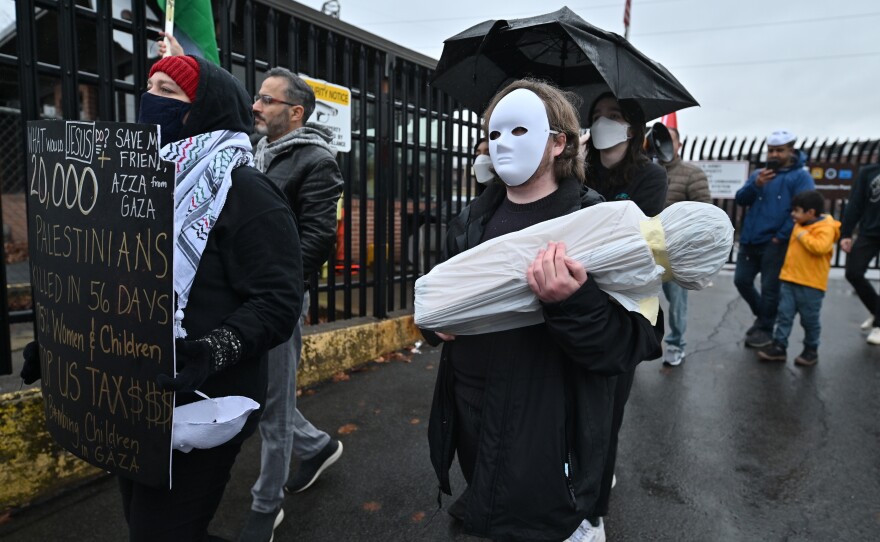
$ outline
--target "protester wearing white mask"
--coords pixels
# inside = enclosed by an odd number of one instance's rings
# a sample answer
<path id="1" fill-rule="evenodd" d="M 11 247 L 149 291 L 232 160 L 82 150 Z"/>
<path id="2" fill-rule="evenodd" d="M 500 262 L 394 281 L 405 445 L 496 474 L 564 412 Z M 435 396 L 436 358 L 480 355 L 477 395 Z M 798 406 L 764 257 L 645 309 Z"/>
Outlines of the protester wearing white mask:
<path id="1" fill-rule="evenodd" d="M 456 337 L 423 330 L 428 342 L 444 344 L 429 425 L 430 455 L 443 492 L 450 494 L 449 469 L 455 455 L 469 487 L 449 509 L 449 513 L 462 521 L 466 533 L 498 540 L 558 541 L 583 539 L 583 532 L 603 529 L 598 518 L 590 517 L 599 494 L 611 425 L 611 406 L 607 399 L 617 375 L 632 370 L 638 362 L 660 352 L 662 322 L 658 331 L 642 315 L 624 310 L 599 289 L 581 264 L 566 256 L 564 244 L 551 242 L 523 272 L 544 309 L 544 323 L 506 331 Z M 594 190 L 585 189 L 579 149 L 577 112 L 564 93 L 545 83 L 520 79 L 495 95 L 484 116 L 492 163 L 503 183 L 493 183 L 449 224 L 445 251 L 449 258 L 489 240 L 570 213 L 602 200 Z"/>
<path id="2" fill-rule="evenodd" d="M 591 124 L 590 132 L 594 146 L 600 150 L 606 150 L 611 148 L 630 139 L 628 123 L 616 121 L 604 116 L 601 116 Z"/>
<path id="3" fill-rule="evenodd" d="M 487 184 L 493 181 L 497 178 L 493 169 L 491 159 L 489 156 L 488 138 L 482 137 L 476 143 L 473 147 L 473 153 L 472 172 L 477 182 L 475 193 L 478 196 L 484 192 Z"/>
<path id="4" fill-rule="evenodd" d="M 473 168 L 473 173 L 478 183 L 483 185 L 492 181 L 495 177 L 495 176 L 492 170 L 492 163 L 489 155 L 478 155 L 474 160 L 472 168 Z"/>
<path id="5" fill-rule="evenodd" d="M 640 107 L 631 100 L 618 100 L 609 92 L 595 100 L 590 110 L 590 137 L 587 143 L 586 162 L 586 184 L 598 190 L 608 201 L 633 200 L 647 216 L 655 216 L 664 209 L 667 181 L 665 170 L 661 166 L 651 163 L 643 149 L 645 130 L 645 119 Z"/>
<path id="6" fill-rule="evenodd" d="M 551 130 L 544 105 L 536 94 L 523 88 L 513 91 L 497 104 L 489 124 L 489 146 L 490 156 L 496 171 L 504 183 L 512 187 L 519 186 L 531 178 L 538 170 L 544 156 L 549 136 L 559 134 L 557 130 Z"/>
<path id="7" fill-rule="evenodd" d="M 656 216 L 664 209 L 668 183 L 665 169 L 649 160 L 643 149 L 645 137 L 645 121 L 644 114 L 638 104 L 631 100 L 618 100 L 609 92 L 598 98 L 591 106 L 589 119 L 591 126 L 585 161 L 586 185 L 595 189 L 609 201 L 632 200 L 647 216 Z M 634 376 L 634 370 L 618 376 L 614 397 L 613 425 L 600 496 L 594 514 L 598 516 L 607 515 L 616 459 L 617 439 Z"/>

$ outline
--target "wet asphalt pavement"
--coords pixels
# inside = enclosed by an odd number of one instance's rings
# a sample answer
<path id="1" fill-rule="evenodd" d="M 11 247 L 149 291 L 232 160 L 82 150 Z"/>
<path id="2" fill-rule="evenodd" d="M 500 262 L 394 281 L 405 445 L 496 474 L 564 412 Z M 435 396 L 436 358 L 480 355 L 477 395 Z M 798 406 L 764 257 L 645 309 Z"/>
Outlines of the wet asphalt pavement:
<path id="1" fill-rule="evenodd" d="M 787 363 L 757 361 L 754 351 L 743 346 L 742 339 L 753 318 L 732 285 L 732 274 L 725 270 L 710 289 L 691 294 L 686 363 L 676 368 L 663 367 L 659 361 L 645 362 L 638 369 L 622 430 L 617 478 L 605 531 L 611 541 L 667 540 L 672 541 L 880 541 L 880 348 L 867 345 L 858 327 L 867 315 L 843 278 L 834 274 L 824 301 L 819 365 L 806 369 L 792 364 L 801 348 L 802 330 L 794 329 Z M 436 483 L 428 458 L 426 427 L 439 350 L 423 347 L 411 360 L 369 364 L 345 381 L 324 384 L 300 399 L 301 410 L 315 425 L 338 435 L 346 447 L 342 456 L 307 492 L 286 498 L 286 519 L 276 531 L 275 541 L 477 541 L 460 533 L 445 510 L 438 512 Z M 114 479 L 103 479 L 21 512 L 0 528 L 3 541 L 115 541 L 128 539 Z M 245 443 L 211 532 L 234 541 L 250 506 L 249 489 L 259 469 L 259 436 Z M 461 491 L 464 483 L 454 464 L 454 490 Z"/>

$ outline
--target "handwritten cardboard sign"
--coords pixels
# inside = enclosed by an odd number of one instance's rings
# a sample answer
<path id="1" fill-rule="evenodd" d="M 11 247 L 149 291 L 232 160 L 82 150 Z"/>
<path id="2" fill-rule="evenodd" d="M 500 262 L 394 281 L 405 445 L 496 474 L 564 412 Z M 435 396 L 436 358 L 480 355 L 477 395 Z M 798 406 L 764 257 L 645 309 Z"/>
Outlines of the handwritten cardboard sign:
<path id="1" fill-rule="evenodd" d="M 174 373 L 172 251 L 174 178 L 172 166 L 160 159 L 156 126 L 107 122 L 39 121 L 27 123 L 28 226 L 31 273 L 42 374 L 42 388 L 48 430 L 61 446 L 90 463 L 108 471 L 149 485 L 168 486 L 170 467 L 173 394 L 157 388 L 156 375 Z"/>

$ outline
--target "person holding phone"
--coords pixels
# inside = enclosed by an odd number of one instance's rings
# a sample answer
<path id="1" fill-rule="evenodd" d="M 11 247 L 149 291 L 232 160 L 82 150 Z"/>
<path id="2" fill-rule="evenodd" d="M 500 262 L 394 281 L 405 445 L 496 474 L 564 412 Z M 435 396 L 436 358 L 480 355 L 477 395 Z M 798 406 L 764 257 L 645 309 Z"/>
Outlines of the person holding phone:
<path id="1" fill-rule="evenodd" d="M 735 286 L 752 311 L 756 321 L 745 334 L 745 345 L 759 349 L 772 343 L 772 333 L 778 307 L 780 286 L 779 277 L 793 225 L 791 218 L 791 203 L 793 196 L 803 191 L 815 189 L 815 184 L 805 165 L 807 158 L 805 152 L 795 149 L 796 136 L 789 131 L 781 130 L 772 132 L 767 139 L 767 159 L 765 167 L 755 170 L 735 196 L 736 204 L 748 208 L 741 225 L 734 280 Z M 760 292 L 755 286 L 754 282 L 759 273 L 761 277 Z"/>

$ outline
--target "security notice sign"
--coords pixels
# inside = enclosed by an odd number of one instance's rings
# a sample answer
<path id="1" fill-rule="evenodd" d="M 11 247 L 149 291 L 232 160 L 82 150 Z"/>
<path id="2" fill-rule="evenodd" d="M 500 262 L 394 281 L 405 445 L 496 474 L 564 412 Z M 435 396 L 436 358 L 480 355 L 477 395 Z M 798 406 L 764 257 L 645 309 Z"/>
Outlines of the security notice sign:
<path id="1" fill-rule="evenodd" d="M 723 161 L 703 160 L 701 161 L 693 161 L 692 164 L 702 169 L 707 176 L 712 199 L 730 199 L 734 198 L 737 190 L 743 186 L 749 175 L 749 161 Z"/>
<path id="2" fill-rule="evenodd" d="M 307 121 L 329 128 L 335 136 L 331 143 L 338 151 L 345 152 L 351 151 L 351 90 L 345 87 L 333 84 L 322 80 L 315 79 L 299 74 L 314 91 L 316 98 L 316 109 Z"/>

